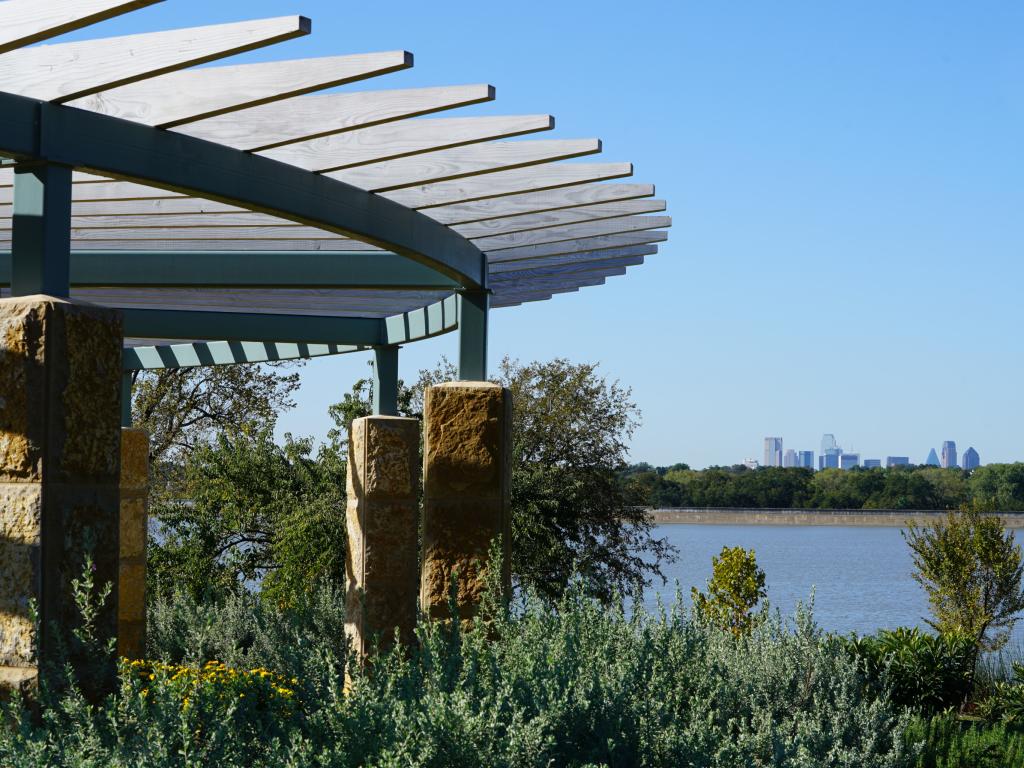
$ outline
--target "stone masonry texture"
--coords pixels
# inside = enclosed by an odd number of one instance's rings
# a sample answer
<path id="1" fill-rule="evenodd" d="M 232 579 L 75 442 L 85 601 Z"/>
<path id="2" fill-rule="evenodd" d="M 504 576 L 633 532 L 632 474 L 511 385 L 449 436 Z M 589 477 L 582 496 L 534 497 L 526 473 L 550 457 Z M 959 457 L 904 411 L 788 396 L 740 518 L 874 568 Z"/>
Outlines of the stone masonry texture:
<path id="1" fill-rule="evenodd" d="M 117 623 L 120 445 L 121 318 L 116 310 L 40 295 L 0 300 L 0 681 L 17 681 L 18 686 L 37 675 L 40 662 L 55 650 L 54 628 L 65 635 L 78 618 L 70 583 L 83 575 L 87 555 L 92 557 L 96 585 L 110 584 L 112 592 L 98 616 L 97 629 L 100 638 L 115 636 Z M 39 608 L 40 632 L 37 637 L 28 612 L 33 599 Z M 70 656 L 73 666 L 92 660 Z"/>
<path id="2" fill-rule="evenodd" d="M 418 481 L 419 423 L 416 419 L 387 416 L 371 416 L 355 420 L 351 426 L 347 482 L 347 562 L 346 629 L 356 651 L 362 658 L 376 647 L 387 648 L 392 644 L 396 627 L 403 643 L 411 643 L 416 620 L 418 524 Z"/>
<path id="3" fill-rule="evenodd" d="M 136 659 L 145 656 L 145 577 L 146 573 L 147 507 L 149 486 L 148 467 L 149 446 L 148 433 L 141 429 L 122 428 L 121 433 L 121 452 L 119 545 L 118 655 Z"/>
<path id="4" fill-rule="evenodd" d="M 449 598 L 453 581 L 457 589 L 457 606 L 461 620 L 474 616 L 487 583 L 486 565 L 491 541 L 498 540 L 503 557 L 502 585 L 510 590 L 510 499 L 512 402 L 509 390 L 490 382 L 452 382 L 429 387 L 425 394 L 424 427 L 424 455 L 423 544 L 420 587 L 420 607 L 426 617 L 433 619 L 449 618 Z"/>

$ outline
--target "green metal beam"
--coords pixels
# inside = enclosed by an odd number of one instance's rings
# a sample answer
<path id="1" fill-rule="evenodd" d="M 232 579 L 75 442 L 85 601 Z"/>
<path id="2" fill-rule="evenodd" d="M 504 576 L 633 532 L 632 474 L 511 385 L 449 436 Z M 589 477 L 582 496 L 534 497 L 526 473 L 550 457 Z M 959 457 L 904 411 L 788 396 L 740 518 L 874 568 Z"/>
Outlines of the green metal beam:
<path id="1" fill-rule="evenodd" d="M 217 341 L 129 347 L 123 350 L 123 367 L 127 370 L 211 366 L 311 358 L 360 351 L 379 345 L 363 344 L 247 341 Z M 379 320 L 370 320 L 382 324 L 386 341 L 385 346 L 415 341 L 453 331 L 457 326 L 457 309 L 455 295 L 429 306 Z M 136 312 L 144 313 L 140 319 L 147 322 L 151 320 L 146 314 L 150 310 L 125 310 L 126 319 Z M 232 313 L 185 313 L 188 314 L 217 315 L 221 319 L 238 317 Z M 355 318 L 303 318 L 303 320 L 346 320 Z M 133 334 L 129 332 L 125 335 L 145 338 L 146 334 Z M 269 319 L 275 319 L 275 315 L 264 315 Z"/>
<path id="2" fill-rule="evenodd" d="M 122 309 L 125 337 L 137 338 L 194 339 L 210 339 L 236 341 L 296 342 L 374 346 L 385 343 L 383 320 L 374 318 L 292 315 L 205 311 L 132 309 Z"/>
<path id="3" fill-rule="evenodd" d="M 44 160 L 84 170 L 243 207 L 368 242 L 433 267 L 463 285 L 478 287 L 486 280 L 486 258 L 474 245 L 451 229 L 418 212 L 335 179 L 280 162 L 183 134 L 79 109 L 0 93 L 0 153 Z"/>
<path id="4" fill-rule="evenodd" d="M 395 290 L 454 290 L 460 286 L 457 282 L 427 266 L 393 253 L 292 251 L 270 252 L 217 251 L 213 252 L 119 251 L 72 251 L 70 263 L 70 284 L 81 287 L 180 287 L 239 288 L 262 287 L 287 288 L 349 288 Z M 10 252 L 0 251 L 0 286 L 10 283 L 12 259 Z"/>
<path id="5" fill-rule="evenodd" d="M 459 379 L 466 381 L 485 381 L 487 377 L 487 358 L 488 320 L 490 292 L 486 290 L 480 291 L 464 291 L 457 294 L 459 326 Z"/>
<path id="6" fill-rule="evenodd" d="M 372 405 L 373 415 L 398 416 L 398 357 L 399 347 L 395 346 L 375 347 Z"/>
<path id="7" fill-rule="evenodd" d="M 71 167 L 53 164 L 33 162 L 14 167 L 14 184 L 12 251 L 8 265 L 11 296 L 42 294 L 65 298 L 70 295 L 69 272 L 71 193 Z"/>
<path id="8" fill-rule="evenodd" d="M 179 368 L 268 362 L 310 358 L 361 351 L 368 347 L 354 345 L 254 342 L 247 341 L 241 342 L 216 341 L 132 347 L 123 349 L 123 366 L 126 370 Z"/>

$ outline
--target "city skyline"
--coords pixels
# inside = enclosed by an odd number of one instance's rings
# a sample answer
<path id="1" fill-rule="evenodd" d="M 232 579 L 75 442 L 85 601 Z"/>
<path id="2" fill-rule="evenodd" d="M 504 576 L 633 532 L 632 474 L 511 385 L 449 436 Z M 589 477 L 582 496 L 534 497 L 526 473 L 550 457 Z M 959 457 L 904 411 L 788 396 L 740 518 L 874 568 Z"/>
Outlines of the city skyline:
<path id="1" fill-rule="evenodd" d="M 763 461 L 747 457 L 740 463 L 751 468 L 760 466 L 771 467 L 796 468 L 803 467 L 820 470 L 830 468 L 850 469 L 854 467 L 875 468 L 914 465 L 931 465 L 948 468 L 974 469 L 982 465 L 979 452 L 971 445 L 959 457 L 955 439 L 941 441 L 941 454 L 933 447 L 929 448 L 924 461 L 914 461 L 912 455 L 881 454 L 877 456 L 858 451 L 843 448 L 833 433 L 823 433 L 820 442 L 820 452 L 816 456 L 814 451 L 785 446 L 785 438 L 781 436 L 766 436 L 763 440 Z"/>

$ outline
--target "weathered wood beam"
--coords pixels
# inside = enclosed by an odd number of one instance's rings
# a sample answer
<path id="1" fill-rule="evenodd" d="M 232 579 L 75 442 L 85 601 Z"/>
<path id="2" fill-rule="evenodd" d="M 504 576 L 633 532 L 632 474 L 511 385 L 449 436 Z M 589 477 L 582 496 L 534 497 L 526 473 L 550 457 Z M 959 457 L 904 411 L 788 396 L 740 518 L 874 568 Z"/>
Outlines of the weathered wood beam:
<path id="1" fill-rule="evenodd" d="M 69 105 L 165 128 L 250 108 L 409 68 L 413 63 L 413 55 L 405 51 L 385 52 L 203 68 L 175 72 L 122 86 L 68 102 Z"/>
<path id="2" fill-rule="evenodd" d="M 158 32 L 95 40 L 38 46 L 11 51 L 0 56 L 0 91 L 47 101 L 66 102 L 98 92 L 308 34 L 311 28 L 310 20 L 299 16 L 278 18 Z"/>
<path id="3" fill-rule="evenodd" d="M 489 285 L 494 288 L 512 281 L 563 275 L 571 275 L 591 272 L 611 268 L 637 266 L 644 263 L 644 256 L 613 258 L 595 261 L 586 261 L 560 265 L 535 267 L 529 262 L 516 262 L 519 267 L 517 270 L 490 275 Z"/>
<path id="4" fill-rule="evenodd" d="M 304 96 L 251 108 L 235 114 L 218 116 L 179 127 L 175 130 L 200 138 L 249 151 L 261 151 L 296 142 L 305 141 L 352 130 L 494 100 L 495 91 L 491 85 L 476 84 L 468 85 Z"/>
<path id="5" fill-rule="evenodd" d="M 489 273 L 491 277 L 507 272 L 528 268 L 599 262 L 607 259 L 624 258 L 652 255 L 658 253 L 658 247 L 652 244 L 647 245 L 631 246 L 586 252 L 572 253 L 549 257 L 515 261 L 493 263 L 489 265 Z"/>
<path id="6" fill-rule="evenodd" d="M 386 197 L 404 206 L 419 209 L 485 199 L 623 177 L 632 175 L 633 169 L 631 163 L 607 163 L 593 164 L 573 163 L 569 164 L 548 164 L 534 167 L 495 172 L 481 177 L 470 177 L 382 193 Z"/>
<path id="7" fill-rule="evenodd" d="M 570 240 L 540 245 L 519 247 L 496 252 L 487 258 L 490 263 L 513 261 L 525 259 L 539 258 L 586 251 L 593 251 L 662 242 L 668 239 L 665 231 L 648 230 L 637 232 L 631 232 Z"/>
<path id="8" fill-rule="evenodd" d="M 425 213 L 436 220 L 449 225 L 457 225 L 499 218 L 584 206 L 601 203 L 654 196 L 655 186 L 647 184 L 581 184 L 549 189 L 537 192 L 528 192 L 429 208 Z"/>
<path id="9" fill-rule="evenodd" d="M 577 140 L 545 140 L 489 143 L 438 151 L 397 160 L 326 173 L 328 177 L 377 193 L 389 192 L 407 187 L 438 183 L 450 180 L 549 163 L 560 160 L 595 154 L 601 152 L 601 141 L 596 139 Z"/>
<path id="10" fill-rule="evenodd" d="M 82 28 L 119 15 L 153 4 L 163 0 L 73 0 L 8 0 L 0 4 L 0 54 Z"/>
<path id="11" fill-rule="evenodd" d="M 665 211 L 666 201 L 650 199 L 636 199 L 610 203 L 602 203 L 576 208 L 569 208 L 539 213 L 492 219 L 451 227 L 465 237 L 473 239 L 509 234 L 537 229 Z"/>
<path id="12" fill-rule="evenodd" d="M 537 229 L 505 235 L 500 235 L 475 239 L 474 243 L 490 257 L 510 249 L 604 235 L 667 228 L 671 226 L 671 216 L 627 216 L 603 220 L 586 222 L 542 229 Z"/>
<path id="13" fill-rule="evenodd" d="M 549 115 L 527 115 L 523 116 L 497 117 L 435 118 L 398 121 L 372 127 L 354 130 L 306 142 L 290 144 L 262 152 L 265 156 L 300 167 L 319 172 L 338 170 L 493 140 L 518 136 L 553 129 L 555 120 Z"/>

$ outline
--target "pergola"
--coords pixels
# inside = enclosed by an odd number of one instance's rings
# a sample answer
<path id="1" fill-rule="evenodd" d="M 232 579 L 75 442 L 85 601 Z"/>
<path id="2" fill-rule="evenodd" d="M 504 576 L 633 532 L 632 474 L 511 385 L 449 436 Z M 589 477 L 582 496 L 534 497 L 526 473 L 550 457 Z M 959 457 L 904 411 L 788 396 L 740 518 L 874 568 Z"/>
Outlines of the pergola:
<path id="1" fill-rule="evenodd" d="M 308 18 L 286 17 L 40 46 L 39 42 L 160 0 L 6 0 L 0 3 L 0 156 L 8 158 L 0 169 L 0 281 L 13 296 L 43 293 L 114 307 L 123 311 L 125 371 L 307 358 L 371 349 L 377 354 L 375 412 L 394 413 L 399 345 L 458 330 L 460 379 L 486 379 L 487 312 L 601 284 L 655 253 L 671 222 L 649 184 L 612 182 L 632 175 L 630 163 L 560 162 L 601 152 L 599 139 L 506 140 L 554 128 L 551 115 L 424 117 L 495 99 L 494 87 L 478 85 L 310 94 L 412 67 L 412 54 L 399 51 L 223 66 L 198 66 L 310 33 Z"/>
<path id="2" fill-rule="evenodd" d="M 48 633 L 74 620 L 73 580 L 94 554 L 97 581 L 114 585 L 115 605 L 103 608 L 103 631 L 137 653 L 145 629 L 145 558 L 148 437 L 130 425 L 130 386 L 134 370 L 300 359 L 369 349 L 375 352 L 374 414 L 353 424 L 348 465 L 348 617 L 358 649 L 374 634 L 411 633 L 418 605 L 431 618 L 448 611 L 449 575 L 462 574 L 470 609 L 484 587 L 479 564 L 496 538 L 509 547 L 510 392 L 486 381 L 488 312 L 600 284 L 655 254 L 670 222 L 651 185 L 615 181 L 633 173 L 629 163 L 561 162 L 601 152 L 597 139 L 517 140 L 555 127 L 550 115 L 436 117 L 428 115 L 495 99 L 491 85 L 313 93 L 411 67 L 412 54 L 400 51 L 225 66 L 197 66 L 310 33 L 308 19 L 288 17 L 58 44 L 38 43 L 160 0 L 0 0 L 0 286 L 0 427 L 0 687 L 35 680 L 40 659 L 59 645 Z M 425 395 L 420 462 L 420 421 L 397 417 L 398 346 L 458 329 L 460 381 L 431 386 Z M 39 605 L 37 637 L 29 600 Z"/>

